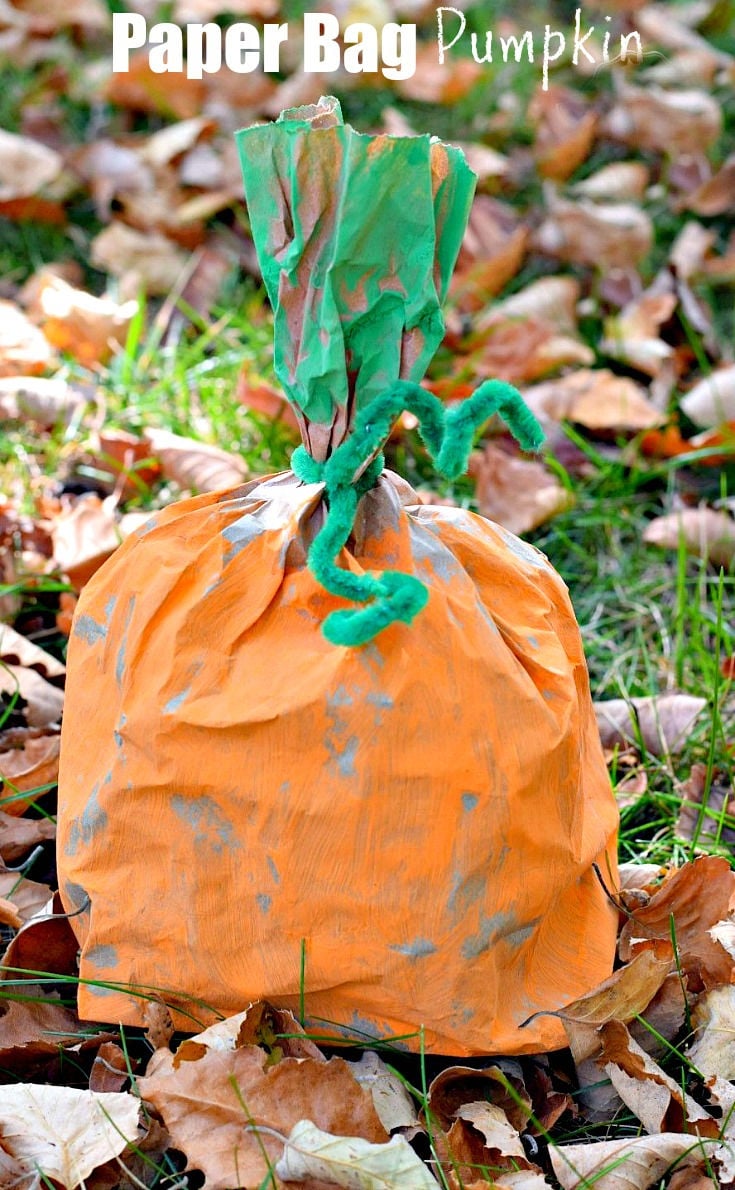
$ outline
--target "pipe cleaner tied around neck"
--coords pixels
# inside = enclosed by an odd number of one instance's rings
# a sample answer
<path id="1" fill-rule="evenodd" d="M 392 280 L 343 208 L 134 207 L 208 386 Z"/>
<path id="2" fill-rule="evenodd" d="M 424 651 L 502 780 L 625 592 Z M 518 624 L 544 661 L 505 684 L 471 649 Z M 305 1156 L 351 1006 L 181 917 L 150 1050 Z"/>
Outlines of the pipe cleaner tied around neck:
<path id="1" fill-rule="evenodd" d="M 603 886 L 616 890 L 616 809 L 597 731 L 580 634 L 565 586 L 543 555 L 502 528 L 462 508 L 424 505 L 400 477 L 383 467 L 381 447 L 402 408 L 416 413 L 428 455 L 446 476 L 461 473 L 477 426 L 498 411 L 524 446 L 536 447 L 539 429 L 513 389 L 491 380 L 450 410 L 419 384 L 442 333 L 440 305 L 464 228 L 474 181 L 459 152 L 428 138 L 363 137 L 341 124 L 337 103 L 328 100 L 239 134 L 251 226 L 274 311 L 277 374 L 300 419 L 303 442 L 288 471 L 171 504 L 125 541 L 81 593 L 69 646 L 59 788 L 58 865 L 61 898 L 80 947 L 79 1013 L 92 1020 L 143 1024 L 150 989 L 170 1006 L 177 1028 L 192 1030 L 261 998 L 305 1015 L 320 1036 L 393 1039 L 413 1050 L 459 1055 L 543 1052 L 567 1044 L 557 1012 L 612 973 L 618 915 Z M 269 1165 L 245 1131 L 230 1175 L 235 1186 L 247 1155 L 253 1186 L 267 1182 Z"/>
<path id="2" fill-rule="evenodd" d="M 414 576 L 395 571 L 358 575 L 341 569 L 334 561 L 352 534 L 359 498 L 372 486 L 384 467 L 381 448 L 404 409 L 417 416 L 421 436 L 439 472 L 451 479 L 465 471 L 476 428 L 501 411 L 522 447 L 532 450 L 541 444 L 542 430 L 513 387 L 495 381 L 482 384 L 471 400 L 449 411 L 418 383 L 445 333 L 441 308 L 466 224 L 476 180 L 460 151 L 429 137 L 364 136 L 343 124 L 339 102 L 331 96 L 310 107 L 286 110 L 274 126 L 257 126 L 237 134 L 248 209 L 262 274 L 274 312 L 275 371 L 296 411 L 304 442 L 294 453 L 291 466 L 300 480 L 325 483 L 327 521 L 311 547 L 309 565 L 324 587 L 332 593 L 368 605 L 360 610 L 335 610 L 324 623 L 324 635 L 335 644 L 362 645 L 396 620 L 411 622 L 427 603 L 428 588 Z M 269 164 L 264 185 L 263 161 Z"/>

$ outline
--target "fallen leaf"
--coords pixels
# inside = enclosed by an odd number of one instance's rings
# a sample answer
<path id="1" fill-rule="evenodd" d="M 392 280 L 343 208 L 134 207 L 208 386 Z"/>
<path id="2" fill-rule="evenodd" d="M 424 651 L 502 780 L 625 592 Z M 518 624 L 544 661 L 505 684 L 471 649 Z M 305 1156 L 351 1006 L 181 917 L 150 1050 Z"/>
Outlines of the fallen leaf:
<path id="1" fill-rule="evenodd" d="M 214 122 L 204 116 L 198 115 L 191 118 L 168 125 L 149 136 L 139 151 L 142 160 L 156 169 L 160 169 L 192 148 L 204 134 L 213 130 L 215 126 Z"/>
<path id="2" fill-rule="evenodd" d="M 78 941 L 61 906 L 59 894 L 55 893 L 50 906 L 46 906 L 31 918 L 16 935 L 9 945 L 0 964 L 0 979 L 30 979 L 34 973 L 39 971 L 57 973 L 63 976 L 75 976 L 77 972 Z"/>
<path id="3" fill-rule="evenodd" d="M 597 123 L 597 115 L 587 105 L 578 92 L 565 87 L 553 85 L 545 88 L 538 86 L 528 107 L 528 118 L 536 129 L 534 152 L 540 174 L 544 177 L 559 181 L 565 181 L 588 157 L 593 145 Z"/>
<path id="4" fill-rule="evenodd" d="M 583 199 L 576 202 L 551 195 L 547 202 L 547 216 L 535 235 L 535 244 L 540 251 L 561 260 L 594 267 L 603 270 L 617 267 L 627 269 L 639 263 L 649 252 L 653 243 L 653 225 L 648 215 L 633 203 L 602 204 Z"/>
<path id="5" fill-rule="evenodd" d="M 607 369 L 580 369 L 565 376 L 523 389 L 524 400 L 542 422 L 568 420 L 591 430 L 609 432 L 633 432 L 658 424 L 663 416 L 646 398 L 642 387 L 629 378 L 617 376 Z"/>
<path id="6" fill-rule="evenodd" d="M 701 427 L 708 428 L 735 420 L 735 364 L 716 371 L 697 383 L 680 401 L 680 407 L 689 419 Z"/>
<path id="7" fill-rule="evenodd" d="M 599 169 L 582 181 L 576 183 L 570 188 L 573 194 L 597 201 L 611 202 L 642 201 L 649 181 L 649 169 L 644 163 L 632 162 L 614 162 Z"/>
<path id="8" fill-rule="evenodd" d="M 416 48 L 415 68 L 410 77 L 397 81 L 395 89 L 403 98 L 424 103 L 437 103 L 451 106 L 466 95 L 475 85 L 483 75 L 483 66 L 464 56 L 453 57 L 443 63 L 439 62 L 435 46 L 427 42 L 419 42 Z"/>
<path id="9" fill-rule="evenodd" d="M 62 505 L 49 524 L 53 545 L 55 562 L 78 592 L 119 545 L 121 537 L 113 510 L 112 496 L 103 501 L 93 492 L 70 499 L 62 498 Z"/>
<path id="10" fill-rule="evenodd" d="M 415 1104 L 405 1085 L 375 1052 L 367 1050 L 362 1056 L 359 1062 L 351 1063 L 353 1074 L 358 1084 L 370 1092 L 376 1112 L 386 1132 L 391 1133 L 399 1129 L 403 1130 L 415 1128 L 419 1122 Z"/>
<path id="11" fill-rule="evenodd" d="M 520 1135 L 510 1122 L 505 1112 L 497 1104 L 484 1102 L 475 1102 L 462 1105 L 457 1111 L 457 1118 L 471 1124 L 474 1129 L 481 1134 L 489 1159 L 486 1164 L 494 1166 L 498 1161 L 512 1160 L 512 1168 L 521 1169 L 534 1166 L 527 1158 Z"/>
<path id="12" fill-rule="evenodd" d="M 588 365 L 594 361 L 594 352 L 577 338 L 556 333 L 552 325 L 542 319 L 533 317 L 521 319 L 507 315 L 501 311 L 493 311 L 483 322 L 462 344 L 470 353 L 457 359 L 463 375 L 469 372 L 476 378 L 497 377 L 521 385 L 540 378 L 566 365 Z"/>
<path id="13" fill-rule="evenodd" d="M 58 1053 L 61 1049 L 76 1045 L 82 1040 L 79 1021 L 73 1013 L 63 1007 L 56 996 L 45 996 L 41 988 L 28 983 L 23 988 L 23 999 L 0 999 L 0 1062 L 5 1070 L 12 1069 L 15 1075 L 29 1079 L 31 1070 Z"/>
<path id="14" fill-rule="evenodd" d="M 114 491 L 119 499 L 125 500 L 135 496 L 146 495 L 160 474 L 160 468 L 151 457 L 151 449 L 142 438 L 122 430 L 108 429 L 94 435 L 82 461 L 91 465 L 100 480 L 110 492 Z"/>
<path id="15" fill-rule="evenodd" d="M 710 934 L 711 927 L 730 918 L 735 899 L 735 874 L 725 859 L 715 856 L 702 856 L 674 872 L 644 906 L 638 907 L 623 927 L 619 940 L 619 954 L 623 961 L 629 959 L 641 943 L 651 940 L 667 940 L 675 936 L 680 969 L 688 977 L 690 990 L 695 991 L 732 982 L 735 961 L 724 945 Z"/>
<path id="16" fill-rule="evenodd" d="M 98 1051 L 93 1063 L 90 1075 L 89 1090 L 96 1092 L 120 1092 L 131 1076 L 130 1063 L 130 1058 L 116 1042 L 103 1042 Z"/>
<path id="17" fill-rule="evenodd" d="M 9 699 L 17 697 L 27 704 L 23 709 L 26 722 L 29 727 L 46 727 L 59 721 L 63 704 L 63 692 L 49 683 L 33 669 L 4 664 L 0 665 L 0 695 L 4 695 Z M 39 747 L 29 748 L 34 759 L 30 762 L 35 765 L 42 751 Z M 8 757 L 4 755 L 3 762 L 7 774 L 10 763 Z M 13 780 L 21 775 L 17 771 Z M 51 745 L 47 756 L 51 756 Z M 29 740 L 27 747 L 34 742 Z"/>
<path id="18" fill-rule="evenodd" d="M 0 661 L 35 669 L 46 678 L 62 677 L 66 672 L 64 664 L 9 625 L 0 623 Z"/>
<path id="19" fill-rule="evenodd" d="M 19 860 L 33 847 L 44 841 L 55 838 L 56 826 L 54 821 L 44 818 L 29 818 L 12 815 L 0 809 L 0 856 L 6 864 Z M 0 750 L 0 772 L 2 769 L 2 754 Z"/>
<path id="20" fill-rule="evenodd" d="M 589 993 L 552 1014 L 561 1019 L 567 1032 L 575 1062 L 582 1062 L 600 1049 L 599 1029 L 612 1020 L 625 1022 L 644 1012 L 670 971 L 674 951 L 669 943 L 663 941 L 652 948 L 640 950 L 632 960 Z"/>
<path id="21" fill-rule="evenodd" d="M 42 333 L 18 307 L 10 302 L 0 300 L 0 378 L 33 375 L 44 372 L 53 362 L 53 349 Z"/>
<path id="22" fill-rule="evenodd" d="M 706 259 L 717 239 L 715 234 L 698 222 L 690 220 L 683 227 L 676 238 L 669 254 L 669 262 L 676 274 L 686 280 L 690 280 L 704 271 Z"/>
<path id="23" fill-rule="evenodd" d="M 469 471 L 475 482 L 477 503 L 480 513 L 517 534 L 529 532 L 571 506 L 574 499 L 542 462 L 524 460 L 511 455 L 489 441 L 481 452 L 475 452 L 470 458 Z"/>
<path id="24" fill-rule="evenodd" d="M 683 203 L 685 208 L 703 216 L 716 216 L 735 209 L 735 155 L 731 155 L 714 175 L 686 197 Z"/>
<path id="25" fill-rule="evenodd" d="M 217 447 L 161 429 L 145 429 L 144 439 L 153 455 L 160 461 L 164 477 L 175 482 L 183 489 L 191 489 L 201 492 L 214 491 L 234 486 L 242 482 L 247 474 L 247 468 L 243 459 Z"/>
<path id="26" fill-rule="evenodd" d="M 0 1133 L 4 1150 L 22 1163 L 29 1172 L 35 1171 L 71 1190 L 82 1184 L 99 1165 L 121 1154 L 137 1138 L 139 1100 L 130 1093 L 104 1094 L 71 1088 L 30 1084 L 0 1086 Z"/>
<path id="27" fill-rule="evenodd" d="M 438 1122 L 443 1129 L 449 1129 L 461 1108 L 468 1103 L 491 1102 L 503 1111 L 514 1128 L 519 1132 L 525 1128 L 533 1110 L 530 1097 L 526 1088 L 521 1065 L 513 1059 L 498 1059 L 490 1065 L 480 1069 L 463 1066 L 450 1066 L 441 1071 L 431 1082 L 428 1095 L 428 1110 L 432 1119 Z"/>
<path id="28" fill-rule="evenodd" d="M 313 1119 L 319 1128 L 336 1135 L 357 1135 L 373 1142 L 384 1142 L 388 1137 L 376 1114 L 370 1094 L 358 1085 L 347 1062 L 335 1057 L 328 1062 L 288 1058 L 267 1067 L 267 1053 L 254 1045 L 231 1049 L 208 1048 L 176 1065 L 175 1055 L 160 1049 L 150 1064 L 148 1076 L 138 1079 L 139 1093 L 157 1109 L 170 1133 L 173 1145 L 186 1153 L 189 1167 L 203 1170 L 209 1190 L 226 1190 L 234 1186 L 259 1186 L 283 1148 L 265 1129 L 287 1134 L 301 1119 Z"/>
<path id="29" fill-rule="evenodd" d="M 176 286 L 188 266 L 188 256 L 182 249 L 157 231 L 141 231 L 131 228 L 119 221 L 114 221 L 94 238 L 91 247 L 91 260 L 94 265 L 119 278 L 121 291 L 128 298 L 136 298 L 140 289 L 151 295 L 165 295 Z"/>
<path id="30" fill-rule="evenodd" d="M 715 1076 L 727 1080 L 735 1080 L 735 985 L 711 988 L 698 999 L 691 1016 L 695 1040 L 687 1052 L 687 1058 L 705 1078 Z"/>
<path id="31" fill-rule="evenodd" d="M 721 106 L 706 91 L 699 89 L 666 90 L 652 84 L 644 88 L 627 85 L 622 88 L 618 103 L 608 116 L 604 126 L 608 134 L 637 148 L 663 152 L 673 157 L 682 154 L 699 152 L 715 142 L 720 135 L 722 124 Z"/>
<path id="32" fill-rule="evenodd" d="M 58 177 L 63 167 L 63 160 L 60 154 L 35 140 L 0 129 L 0 202 L 35 195 L 47 185 Z"/>
<path id="33" fill-rule="evenodd" d="M 92 368 L 107 361 L 125 342 L 130 324 L 138 309 L 138 302 L 133 299 L 121 304 L 107 297 L 97 297 L 83 290 L 74 287 L 51 272 L 39 283 L 34 304 L 29 309 L 29 313 L 42 327 L 45 336 L 56 349 L 70 354 L 85 367 Z"/>
<path id="34" fill-rule="evenodd" d="M 689 1096 L 684 1093 L 680 1084 L 664 1072 L 653 1059 L 631 1037 L 624 1024 L 619 1021 L 610 1021 L 601 1028 L 602 1056 L 598 1059 L 623 1102 L 641 1122 L 648 1133 L 679 1132 L 693 1133 L 715 1139 L 719 1134 L 719 1123 Z"/>
<path id="35" fill-rule="evenodd" d="M 659 375 L 662 367 L 673 355 L 673 347 L 659 337 L 659 328 L 671 318 L 678 304 L 677 294 L 671 293 L 645 293 L 627 305 L 618 315 L 606 320 L 604 326 L 604 337 L 600 345 L 600 351 L 652 377 Z"/>
<path id="36" fill-rule="evenodd" d="M 429 1170 L 403 1137 L 397 1135 L 385 1144 L 375 1144 L 361 1138 L 337 1136 L 321 1130 L 308 1120 L 302 1120 L 295 1125 L 287 1138 L 282 1155 L 274 1166 L 278 1177 L 290 1182 L 314 1179 L 350 1190 L 436 1190 L 436 1182 Z"/>
<path id="37" fill-rule="evenodd" d="M 542 320 L 559 333 L 572 334 L 577 333 L 577 314 L 576 309 L 580 296 L 580 284 L 575 278 L 564 275 L 539 278 L 511 296 L 495 304 L 492 312 L 495 318 L 499 313 L 505 317 L 523 319 L 533 318 Z M 475 325 L 480 332 L 488 319 L 479 316 Z"/>
<path id="38" fill-rule="evenodd" d="M 549 1154 L 555 1175 L 564 1190 L 577 1190 L 594 1185 L 595 1190 L 646 1190 L 656 1184 L 673 1164 L 690 1164 L 699 1165 L 714 1148 L 713 1142 L 701 1138 L 672 1133 L 664 1133 L 652 1137 L 646 1136 L 568 1145 L 549 1145 Z"/>
<path id="39" fill-rule="evenodd" d="M 499 292 L 520 269 L 527 251 L 529 229 L 521 223 L 512 208 L 486 195 L 478 195 L 473 204 L 450 288 L 450 298 L 461 310 L 471 312 L 483 308 L 488 298 Z"/>
<path id="40" fill-rule="evenodd" d="M 46 885 L 26 878 L 14 870 L 0 869 L 0 897 L 11 912 L 6 921 L 18 930 L 48 904 L 51 894 L 50 888 Z"/>
<path id="41" fill-rule="evenodd" d="M 666 1043 L 673 1042 L 685 1025 L 688 1005 L 685 991 L 678 972 L 672 972 L 667 977 L 641 1016 L 641 1020 L 631 1020 L 628 1025 L 631 1035 L 644 1050 L 659 1061 L 671 1053 Z"/>
<path id="42" fill-rule="evenodd" d="M 729 782 L 713 779 L 716 775 L 710 774 L 711 781 L 707 780 L 708 766 L 700 763 L 692 766 L 689 777 L 681 786 L 681 805 L 676 825 L 676 832 L 679 837 L 691 841 L 695 840 L 702 850 L 714 846 L 735 844 L 735 796 Z"/>
<path id="43" fill-rule="evenodd" d="M 647 752 L 655 756 L 663 756 L 675 752 L 687 742 L 693 725 L 706 706 L 706 699 L 680 694 L 666 694 L 650 697 L 607 700 L 593 703 L 603 746 L 608 749 L 632 743 L 637 746 L 640 741 Z"/>
<path id="44" fill-rule="evenodd" d="M 4 791 L 3 806 L 6 813 L 11 816 L 20 816 L 44 794 L 35 792 L 56 783 L 59 771 L 60 739 L 58 732 L 39 734 L 35 731 L 21 728 L 0 735 L 0 789 Z M 38 689 L 33 692 L 36 700 L 41 696 L 42 702 L 36 701 L 28 716 L 33 718 L 54 716 L 54 722 L 59 720 L 63 704 L 63 693 L 57 690 L 53 701 L 50 692 L 53 687 L 42 687 L 40 695 Z M 24 732 L 26 737 L 19 739 L 17 744 L 11 744 L 7 736 L 17 738 Z M 2 675 L 0 671 L 0 690 L 2 687 Z M 4 836 L 0 832 L 0 846 Z"/>
<path id="45" fill-rule="evenodd" d="M 634 770 L 617 782 L 614 791 L 617 804 L 621 810 L 637 803 L 646 792 L 648 788 L 648 775 L 642 766 Z"/>
<path id="46" fill-rule="evenodd" d="M 130 55 L 127 71 L 111 73 L 103 88 L 103 97 L 110 103 L 122 108 L 155 113 L 174 119 L 184 120 L 199 117 L 205 98 L 205 87 L 202 80 L 190 78 L 183 72 L 162 74 L 154 72 L 151 68 L 146 50 Z"/>
<path id="47" fill-rule="evenodd" d="M 679 549 L 682 542 L 687 553 L 697 556 L 717 566 L 728 568 L 735 556 L 735 519 L 727 514 L 704 506 L 686 508 L 674 513 L 655 518 L 646 525 L 642 539 L 645 543 L 668 549 Z"/>
<path id="48" fill-rule="evenodd" d="M 87 404 L 87 398 L 81 389 L 60 377 L 49 378 L 19 375 L 0 379 L 0 419 L 33 421 L 44 427 L 68 426 L 80 419 Z"/>
<path id="49" fill-rule="evenodd" d="M 279 421 L 295 430 L 299 427 L 293 407 L 281 391 L 266 381 L 255 372 L 251 363 L 246 360 L 242 365 L 237 380 L 236 397 L 246 408 L 263 414 L 273 421 Z"/>

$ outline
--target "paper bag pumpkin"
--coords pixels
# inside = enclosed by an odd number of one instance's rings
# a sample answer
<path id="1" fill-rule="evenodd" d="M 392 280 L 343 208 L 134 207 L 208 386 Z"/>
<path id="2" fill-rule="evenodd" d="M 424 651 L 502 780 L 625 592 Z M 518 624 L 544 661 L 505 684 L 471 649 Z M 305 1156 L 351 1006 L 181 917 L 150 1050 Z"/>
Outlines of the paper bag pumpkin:
<path id="1" fill-rule="evenodd" d="M 404 480 L 381 468 L 376 445 L 403 397 L 423 411 L 428 448 L 446 464 L 458 434 L 468 450 L 473 418 L 448 420 L 415 385 L 441 335 L 440 307 L 473 189 L 460 154 L 425 138 L 364 138 L 342 125 L 333 102 L 239 135 L 251 221 L 276 319 L 277 369 L 300 417 L 306 449 L 296 470 L 171 505 L 119 548 L 82 593 L 70 645 L 60 784 L 59 889 L 81 946 L 80 1013 L 92 1019 L 140 1024 L 145 993 L 158 988 L 184 1029 L 264 998 L 305 1013 L 317 1034 L 399 1038 L 406 1047 L 460 1055 L 543 1051 L 566 1043 L 558 1018 L 532 1013 L 552 1011 L 598 984 L 612 969 L 617 920 L 593 864 L 614 887 L 617 816 L 595 723 L 579 630 L 563 583 L 542 554 L 501 528 L 464 509 L 422 506 Z M 365 644 L 333 643 L 357 635 Z"/>

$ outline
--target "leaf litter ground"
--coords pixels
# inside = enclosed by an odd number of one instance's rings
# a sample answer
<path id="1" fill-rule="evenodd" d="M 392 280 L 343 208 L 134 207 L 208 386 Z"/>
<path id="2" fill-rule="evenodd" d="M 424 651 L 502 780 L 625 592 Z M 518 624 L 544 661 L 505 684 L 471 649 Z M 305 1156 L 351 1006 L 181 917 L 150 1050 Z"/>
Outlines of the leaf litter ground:
<path id="1" fill-rule="evenodd" d="M 0 15 L 2 35 L 13 42 L 13 66 L 6 68 L 0 144 L 0 469 L 0 773 L 4 782 L 0 832 L 0 920 L 8 945 L 0 1033 L 0 1177 L 7 1186 L 326 1186 L 567 1187 L 698 1190 L 735 1183 L 735 1021 L 732 844 L 733 517 L 731 500 L 735 438 L 733 167 L 735 44 L 726 4 L 617 6 L 614 22 L 635 24 L 656 53 L 608 72 L 559 66 L 546 93 L 523 63 L 489 72 L 458 56 L 437 71 L 426 46 L 415 79 L 394 86 L 335 84 L 349 119 L 365 130 L 432 131 L 463 144 L 480 181 L 447 312 L 447 333 L 428 383 L 451 401 L 491 374 L 517 383 L 548 432 L 542 461 L 525 459 L 491 425 L 479 440 L 468 480 L 438 488 L 406 416 L 390 443 L 393 461 L 427 500 L 469 504 L 539 544 L 569 583 L 587 647 L 600 727 L 622 813 L 622 876 L 618 967 L 611 981 L 563 1013 L 570 1049 L 533 1058 L 491 1058 L 459 1067 L 450 1060 L 411 1058 L 387 1038 L 334 1052 L 275 1006 L 257 1005 L 197 1036 L 172 1035 L 164 1005 L 151 1001 L 146 1034 L 79 1023 L 74 1010 L 75 944 L 54 903 L 53 836 L 64 648 L 77 591 L 148 511 L 190 491 L 212 490 L 286 465 L 296 432 L 270 367 L 271 324 L 257 285 L 237 278 L 254 267 L 231 131 L 291 103 L 315 101 L 323 87 L 318 76 L 175 79 L 163 90 L 141 59 L 128 76 L 110 76 L 106 9 L 90 0 L 72 7 L 49 2 L 42 17 L 19 3 Z M 210 8 L 193 0 L 185 19 L 210 19 Z"/>

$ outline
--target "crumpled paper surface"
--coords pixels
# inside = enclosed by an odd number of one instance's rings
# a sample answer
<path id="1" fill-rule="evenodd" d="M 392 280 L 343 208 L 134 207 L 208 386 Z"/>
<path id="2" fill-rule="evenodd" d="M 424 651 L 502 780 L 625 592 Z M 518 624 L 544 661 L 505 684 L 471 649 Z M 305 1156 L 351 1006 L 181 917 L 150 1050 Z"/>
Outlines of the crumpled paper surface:
<path id="1" fill-rule="evenodd" d="M 306 444 L 313 456 L 322 460 L 347 436 L 354 412 L 398 379 L 420 380 L 443 335 L 442 303 L 463 236 L 474 191 L 475 177 L 459 150 L 428 137 L 366 136 L 343 124 L 338 100 L 326 98 L 316 105 L 284 111 L 275 123 L 244 129 L 236 134 L 252 232 L 266 288 L 275 313 L 275 369 L 287 395 L 296 408 Z"/>

